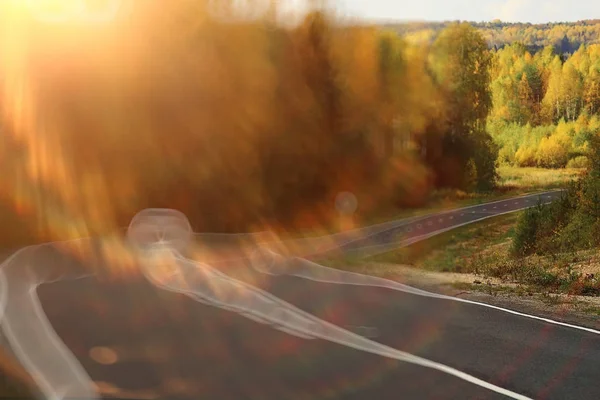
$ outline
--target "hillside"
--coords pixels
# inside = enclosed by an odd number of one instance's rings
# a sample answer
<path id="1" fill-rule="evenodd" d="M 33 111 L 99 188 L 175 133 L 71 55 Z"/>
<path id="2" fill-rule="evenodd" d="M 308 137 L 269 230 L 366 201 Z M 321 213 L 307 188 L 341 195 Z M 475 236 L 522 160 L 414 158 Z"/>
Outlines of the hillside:
<path id="1" fill-rule="evenodd" d="M 536 51 L 548 45 L 554 46 L 557 53 L 572 53 L 578 49 L 581 44 L 593 44 L 600 43 L 600 20 L 597 19 L 566 23 L 550 23 L 542 24 L 520 23 L 508 23 L 496 20 L 490 22 L 470 23 L 478 29 L 490 46 L 500 48 L 514 42 L 522 42 L 531 51 Z M 432 42 L 442 30 L 455 21 L 445 22 L 423 22 L 389 23 L 384 26 L 404 36 L 411 41 L 426 42 Z"/>

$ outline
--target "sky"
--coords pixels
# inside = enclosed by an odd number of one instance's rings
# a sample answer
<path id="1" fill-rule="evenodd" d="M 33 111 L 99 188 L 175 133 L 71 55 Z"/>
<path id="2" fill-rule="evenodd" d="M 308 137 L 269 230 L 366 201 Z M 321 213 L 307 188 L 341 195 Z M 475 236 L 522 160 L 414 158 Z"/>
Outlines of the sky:
<path id="1" fill-rule="evenodd" d="M 488 21 L 499 19 L 506 22 L 527 22 L 536 23 L 566 21 L 574 21 L 586 19 L 600 19 L 600 1 L 596 0 L 335 0 L 340 11 L 347 15 L 368 19 L 385 20 L 423 20 L 436 21 L 451 20 Z"/>

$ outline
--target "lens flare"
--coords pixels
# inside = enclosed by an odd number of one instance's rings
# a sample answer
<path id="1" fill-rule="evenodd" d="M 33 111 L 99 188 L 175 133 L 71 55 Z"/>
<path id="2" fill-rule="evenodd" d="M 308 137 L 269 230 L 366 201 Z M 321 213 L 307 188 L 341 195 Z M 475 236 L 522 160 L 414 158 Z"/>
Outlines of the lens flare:
<path id="1" fill-rule="evenodd" d="M 55 24 L 64 23 L 104 23 L 112 21 L 115 17 L 123 4 L 123 0 L 25 0 L 33 18 L 43 22 Z"/>

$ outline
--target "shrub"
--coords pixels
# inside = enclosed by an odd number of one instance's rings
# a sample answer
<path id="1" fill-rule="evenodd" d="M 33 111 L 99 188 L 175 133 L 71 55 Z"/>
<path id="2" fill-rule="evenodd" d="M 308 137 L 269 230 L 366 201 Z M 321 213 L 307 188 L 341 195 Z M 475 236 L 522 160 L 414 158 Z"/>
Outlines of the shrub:
<path id="1" fill-rule="evenodd" d="M 589 159 L 585 156 L 578 156 L 569 160 L 566 166 L 568 168 L 587 168 L 589 165 Z"/>
<path id="2" fill-rule="evenodd" d="M 534 253 L 536 246 L 536 240 L 540 222 L 540 218 L 542 206 L 538 205 L 537 207 L 527 209 L 519 218 L 515 232 L 515 235 L 512 246 L 512 251 L 515 256 L 524 256 Z"/>
<path id="3" fill-rule="evenodd" d="M 571 198 L 566 195 L 560 199 L 548 205 L 543 205 L 540 203 L 535 207 L 528 209 L 519 219 L 515 232 L 512 251 L 515 256 L 524 256 L 532 254 L 542 254 L 554 256 L 563 249 L 563 242 L 560 235 L 557 235 L 570 220 L 574 209 Z"/>
<path id="4" fill-rule="evenodd" d="M 539 166 L 550 168 L 561 168 L 566 166 L 568 160 L 568 156 L 572 146 L 570 137 L 567 133 L 563 132 L 561 133 L 557 133 L 547 138 L 543 138 L 540 143 L 536 156 L 536 161 Z"/>
<path id="5" fill-rule="evenodd" d="M 523 167 L 531 167 L 536 166 L 536 152 L 534 148 L 526 146 L 521 146 L 515 154 L 515 160 L 518 166 Z"/>

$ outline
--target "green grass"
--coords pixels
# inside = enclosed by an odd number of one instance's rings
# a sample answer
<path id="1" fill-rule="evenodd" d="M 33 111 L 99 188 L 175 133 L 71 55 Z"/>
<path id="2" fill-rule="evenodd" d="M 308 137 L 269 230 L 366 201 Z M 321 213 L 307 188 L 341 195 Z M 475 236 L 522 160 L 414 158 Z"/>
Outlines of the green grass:
<path id="1" fill-rule="evenodd" d="M 436 236 L 408 247 L 370 258 L 369 261 L 394 264 L 404 264 L 433 271 L 452 272 L 481 272 L 487 270 L 486 261 L 494 265 L 493 257 L 508 257 L 507 249 L 511 240 L 519 213 L 512 213 L 461 227 Z M 500 176 L 498 188 L 494 192 L 482 193 L 469 193 L 453 190 L 443 190 L 434 192 L 426 206 L 417 209 L 391 210 L 380 212 L 378 217 L 369 220 L 370 224 L 396 219 L 424 215 L 455 208 L 464 207 L 521 195 L 564 187 L 569 181 L 578 177 L 583 171 L 576 169 L 566 169 L 556 170 L 537 168 L 500 167 L 498 171 Z M 377 271 L 365 270 L 364 260 L 354 257 L 341 256 L 329 259 L 324 262 L 333 267 L 369 273 Z M 504 247 L 499 251 L 485 254 L 489 248 Z M 503 275 L 499 269 L 492 272 L 496 275 Z"/>
<path id="2" fill-rule="evenodd" d="M 405 264 L 432 271 L 453 272 L 474 272 L 474 260 L 484 251 L 494 246 L 500 245 L 508 241 L 512 235 L 519 213 L 511 213 L 461 227 L 438 235 L 404 248 L 373 257 L 372 261 L 395 264 Z"/>
<path id="3" fill-rule="evenodd" d="M 377 214 L 368 216 L 364 220 L 366 225 L 374 224 L 391 220 L 419 216 L 451 209 L 470 206 L 536 192 L 541 192 L 565 187 L 571 180 L 576 179 L 583 173 L 583 169 L 560 169 L 526 168 L 500 166 L 498 170 L 499 178 L 497 187 L 494 191 L 486 192 L 476 192 L 468 193 L 458 190 L 437 190 L 431 194 L 427 203 L 421 207 L 409 209 L 396 209 L 378 210 Z"/>
<path id="4" fill-rule="evenodd" d="M 520 191 L 531 191 L 546 190 L 562 188 L 572 180 L 577 179 L 583 171 L 582 169 L 561 169 L 525 168 L 502 166 L 497 169 L 500 177 L 498 184 L 501 191 L 511 190 Z"/>
<path id="5" fill-rule="evenodd" d="M 393 271 L 395 265 L 406 265 L 425 270 L 439 272 L 472 273 L 482 277 L 482 283 L 488 278 L 494 278 L 506 283 L 501 285 L 473 284 L 459 284 L 455 289 L 475 290 L 495 295 L 499 293 L 513 294 L 517 296 L 540 296 L 544 302 L 553 303 L 560 300 L 560 294 L 600 296 L 600 257 L 593 251 L 516 258 L 511 255 L 511 247 L 517 220 L 522 212 L 516 212 L 474 223 L 446 232 L 410 246 L 363 260 L 350 257 L 327 260 L 327 264 L 335 267 L 375 275 Z M 577 178 L 581 171 L 572 169 L 558 170 L 547 170 L 536 168 L 505 168 L 500 169 L 501 179 L 499 190 L 485 200 L 494 199 L 562 187 L 571 180 Z M 483 198 L 479 195 L 467 196 L 453 206 L 462 206 L 476 203 Z M 431 207 L 416 210 L 424 214 L 437 210 Z M 386 271 L 380 271 L 383 264 Z"/>

